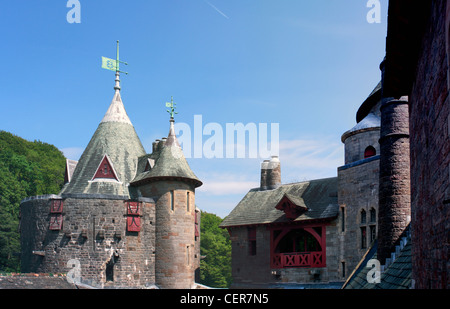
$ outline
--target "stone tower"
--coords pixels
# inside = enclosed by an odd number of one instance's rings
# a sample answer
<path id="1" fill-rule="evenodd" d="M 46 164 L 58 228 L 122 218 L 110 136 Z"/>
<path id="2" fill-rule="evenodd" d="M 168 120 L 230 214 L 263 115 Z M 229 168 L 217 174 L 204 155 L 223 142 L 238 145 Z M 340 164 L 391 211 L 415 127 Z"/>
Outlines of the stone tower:
<path id="1" fill-rule="evenodd" d="M 338 168 L 338 199 L 340 207 L 339 232 L 341 251 L 339 268 L 342 278 L 346 278 L 357 265 L 360 260 L 377 236 L 377 228 L 379 173 L 380 149 L 378 141 L 380 136 L 381 81 L 361 105 L 356 115 L 357 124 L 343 134 L 341 139 L 345 146 L 345 165 Z"/>
<path id="2" fill-rule="evenodd" d="M 167 138 L 154 143 L 154 151 L 151 155 L 141 158 L 140 165 L 143 170 L 130 185 L 138 189 L 139 195 L 152 198 L 156 201 L 155 270 L 156 285 L 162 288 L 191 288 L 195 281 L 195 272 L 200 263 L 199 248 L 199 238 L 198 213 L 195 206 L 195 189 L 203 184 L 191 170 L 184 156 L 174 131 L 174 119 L 171 117 L 169 134 Z"/>
<path id="3" fill-rule="evenodd" d="M 66 183 L 59 194 L 29 197 L 20 204 L 21 262 L 21 272 L 67 273 L 67 279 L 97 287 L 127 287 L 192 288 L 195 283 L 195 275 L 200 265 L 200 214 L 195 205 L 195 188 L 202 184 L 190 169 L 175 135 L 173 118 L 171 118 L 169 136 L 153 144 L 153 153 L 146 153 L 125 110 L 120 93 L 119 71 L 116 71 L 115 92 L 112 102 L 72 173 L 67 171 Z"/>
<path id="4" fill-rule="evenodd" d="M 409 224 L 411 217 L 410 163 L 409 122 L 409 105 L 407 97 L 402 97 L 398 99 L 390 98 L 383 98 L 381 108 L 380 158 L 380 177 L 379 200 L 379 228 L 377 256 L 381 264 L 385 264 L 387 258 L 390 258 L 392 250 L 396 242 Z M 382 73 L 382 78 L 384 81 L 384 60 L 380 66 Z"/>

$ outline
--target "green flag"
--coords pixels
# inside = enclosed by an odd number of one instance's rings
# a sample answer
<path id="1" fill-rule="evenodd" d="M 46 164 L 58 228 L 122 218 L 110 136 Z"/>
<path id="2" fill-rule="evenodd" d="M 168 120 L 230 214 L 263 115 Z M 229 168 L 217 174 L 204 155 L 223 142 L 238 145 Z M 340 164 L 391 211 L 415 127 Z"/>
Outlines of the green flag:
<path id="1" fill-rule="evenodd" d="M 116 60 L 104 57 L 102 57 L 102 68 L 113 71 L 118 71 L 118 67 L 117 62 Z"/>

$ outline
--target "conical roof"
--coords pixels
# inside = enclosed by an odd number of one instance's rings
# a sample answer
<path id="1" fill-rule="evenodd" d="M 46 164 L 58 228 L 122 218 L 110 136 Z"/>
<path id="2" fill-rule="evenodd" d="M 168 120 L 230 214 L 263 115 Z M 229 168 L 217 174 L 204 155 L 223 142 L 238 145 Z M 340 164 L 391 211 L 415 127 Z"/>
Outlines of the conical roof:
<path id="1" fill-rule="evenodd" d="M 139 173 L 131 184 L 136 186 L 147 182 L 165 179 L 177 179 L 194 183 L 195 187 L 200 187 L 202 183 L 193 172 L 189 166 L 183 153 L 182 149 L 179 144 L 174 131 L 174 121 L 171 117 L 170 124 L 170 129 L 169 134 L 166 140 L 159 143 L 163 143 L 159 150 L 156 151 L 149 156 L 142 157 L 139 164 L 140 168 Z M 144 162 L 150 159 L 154 161 L 153 167 L 147 170 L 144 166 L 148 167 Z"/>
<path id="2" fill-rule="evenodd" d="M 63 188 L 60 194 L 97 194 L 110 195 L 129 196 L 128 186 L 131 180 L 135 177 L 138 158 L 145 155 L 145 150 L 125 110 L 120 94 L 120 87 L 115 87 L 115 93 L 111 104 L 81 157 L 73 174 L 71 181 L 67 184 Z M 101 172 L 104 166 L 109 169 L 109 176 L 102 177 Z"/>

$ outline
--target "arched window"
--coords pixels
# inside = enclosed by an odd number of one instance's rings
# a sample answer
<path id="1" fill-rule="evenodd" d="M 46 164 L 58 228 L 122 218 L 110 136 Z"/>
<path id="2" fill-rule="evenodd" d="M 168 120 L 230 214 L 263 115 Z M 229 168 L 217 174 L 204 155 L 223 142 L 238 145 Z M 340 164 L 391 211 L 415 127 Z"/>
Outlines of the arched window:
<path id="1" fill-rule="evenodd" d="M 361 215 L 360 219 L 360 223 L 362 224 L 366 223 L 366 211 L 363 209 L 362 208 L 360 215 Z"/>
<path id="2" fill-rule="evenodd" d="M 370 211 L 370 222 L 376 222 L 376 210 L 373 208 L 371 208 Z"/>
<path id="3" fill-rule="evenodd" d="M 364 154 L 364 158 L 368 158 L 376 155 L 376 150 L 373 146 L 369 146 L 365 149 Z"/>

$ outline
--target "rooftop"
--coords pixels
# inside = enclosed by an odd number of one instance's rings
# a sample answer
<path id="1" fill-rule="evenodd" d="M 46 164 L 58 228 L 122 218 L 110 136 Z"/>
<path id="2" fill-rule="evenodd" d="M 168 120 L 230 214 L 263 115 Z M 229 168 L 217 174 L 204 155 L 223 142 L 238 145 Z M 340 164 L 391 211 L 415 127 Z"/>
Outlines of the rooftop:
<path id="1" fill-rule="evenodd" d="M 285 222 L 299 222 L 313 220 L 334 219 L 338 214 L 337 189 L 337 178 L 336 177 L 289 184 L 284 184 L 273 190 L 261 190 L 257 188 L 250 190 L 239 203 L 223 221 L 220 226 L 223 228 L 229 227 L 250 225 L 280 223 Z M 286 215 L 284 211 L 276 209 L 277 204 L 286 196 L 298 206 L 307 209 L 307 210 L 294 219 L 289 219 Z"/>

